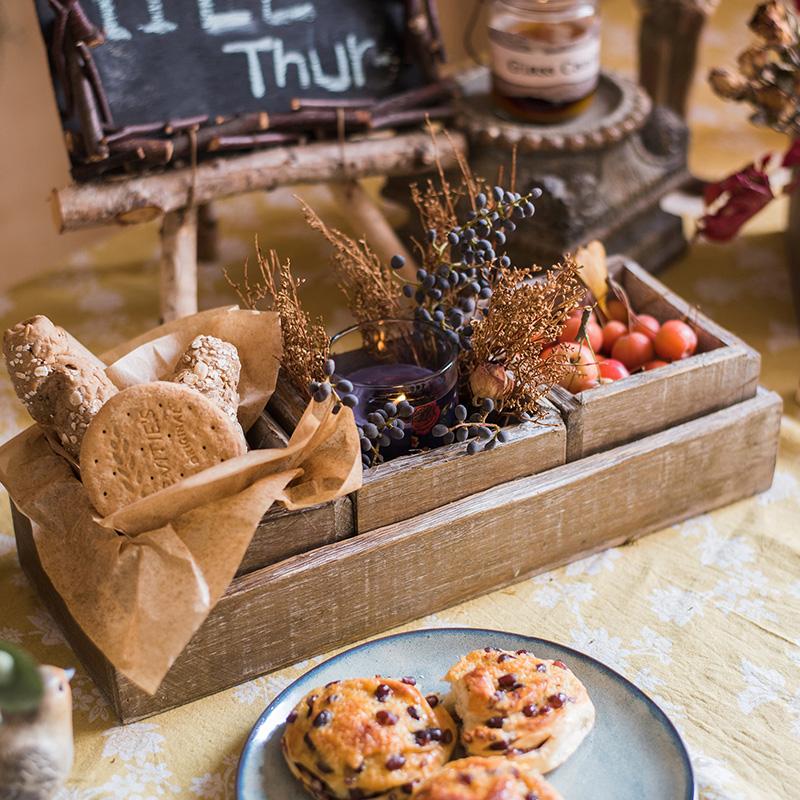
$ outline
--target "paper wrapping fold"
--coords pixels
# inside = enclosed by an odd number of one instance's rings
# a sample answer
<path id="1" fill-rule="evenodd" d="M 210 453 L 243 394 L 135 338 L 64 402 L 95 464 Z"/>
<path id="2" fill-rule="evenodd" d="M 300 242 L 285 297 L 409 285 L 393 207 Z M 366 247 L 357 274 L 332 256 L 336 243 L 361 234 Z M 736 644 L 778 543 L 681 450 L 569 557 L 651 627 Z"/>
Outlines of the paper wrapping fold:
<path id="1" fill-rule="evenodd" d="M 360 448 L 351 410 L 345 408 L 333 416 L 331 399 L 323 404 L 310 403 L 285 449 L 253 451 L 204 471 L 99 520 L 71 466 L 53 451 L 38 427 L 31 427 L 0 448 L 0 478 L 18 508 L 32 520 L 35 543 L 43 568 L 75 620 L 110 662 L 143 690 L 152 693 L 230 583 L 264 513 L 277 501 L 291 509 L 322 503 L 357 489 L 361 484 Z M 184 349 L 199 332 L 220 337 L 237 345 L 242 363 L 240 420 L 246 430 L 255 420 L 274 389 L 280 354 L 280 333 L 276 315 L 222 308 L 176 321 L 113 351 L 108 373 L 119 388 L 168 376 Z"/>

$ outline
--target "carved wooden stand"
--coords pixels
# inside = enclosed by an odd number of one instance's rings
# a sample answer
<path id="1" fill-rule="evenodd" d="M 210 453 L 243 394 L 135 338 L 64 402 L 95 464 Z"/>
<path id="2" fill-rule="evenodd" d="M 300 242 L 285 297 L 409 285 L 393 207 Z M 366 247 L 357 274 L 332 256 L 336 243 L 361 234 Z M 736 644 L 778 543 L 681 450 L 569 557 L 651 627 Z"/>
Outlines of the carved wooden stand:
<path id="1" fill-rule="evenodd" d="M 678 256 L 686 246 L 680 219 L 659 209 L 662 195 L 685 184 L 690 178 L 687 168 L 688 129 L 676 114 L 664 108 L 653 109 L 648 96 L 635 82 L 604 72 L 592 107 L 576 120 L 549 126 L 525 124 L 503 119 L 494 112 L 488 94 L 489 71 L 478 68 L 461 77 L 464 98 L 455 124 L 468 136 L 471 167 L 475 174 L 492 182 L 502 168 L 507 181 L 515 147 L 517 151 L 516 190 L 521 192 L 539 186 L 545 194 L 536 202 L 536 216 L 515 234 L 509 252 L 520 263 L 552 263 L 592 238 L 602 239 L 610 252 L 623 252 L 654 272 Z M 407 182 L 389 181 L 384 192 L 399 202 L 407 201 Z"/>

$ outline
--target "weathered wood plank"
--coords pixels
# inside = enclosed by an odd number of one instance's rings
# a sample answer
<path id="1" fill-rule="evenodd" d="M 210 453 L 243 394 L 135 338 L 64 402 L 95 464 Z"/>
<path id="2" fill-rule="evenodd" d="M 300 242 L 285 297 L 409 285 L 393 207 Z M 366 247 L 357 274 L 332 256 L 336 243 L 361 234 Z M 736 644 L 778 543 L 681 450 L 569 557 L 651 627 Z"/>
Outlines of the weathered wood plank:
<path id="1" fill-rule="evenodd" d="M 610 263 L 610 271 L 624 287 L 636 312 L 650 314 L 662 321 L 673 318 L 687 318 L 696 326 L 701 353 L 650 372 L 642 373 L 574 395 L 558 386 L 551 392 L 550 399 L 561 411 L 567 430 L 567 461 L 572 461 L 639 438 L 753 397 L 756 392 L 760 370 L 760 355 L 741 340 L 702 314 L 636 264 L 616 256 Z"/>
<path id="2" fill-rule="evenodd" d="M 256 530 L 237 572 L 237 576 L 251 572 L 298 554 L 339 541 L 354 535 L 355 529 L 352 496 L 346 496 L 337 500 L 297 511 L 288 511 L 282 508 L 275 507 L 266 514 Z"/>
<path id="3" fill-rule="evenodd" d="M 296 390 L 283 369 L 281 367 L 275 389 L 267 405 L 268 411 L 281 426 L 286 431 L 291 435 L 300 419 L 308 403 Z"/>
<path id="4" fill-rule="evenodd" d="M 193 169 L 189 167 L 144 175 L 70 185 L 52 193 L 53 212 L 60 232 L 114 223 L 126 224 L 144 221 L 185 207 L 191 190 L 194 202 L 200 204 L 249 191 L 271 190 L 281 186 L 354 179 L 377 175 L 409 175 L 428 170 L 433 166 L 437 153 L 446 168 L 455 167 L 457 153 L 463 155 L 467 151 L 464 134 L 453 130 L 448 137 L 438 136 L 435 141 L 427 132 L 414 132 L 342 142 L 320 142 L 299 146 L 275 147 L 246 154 L 205 161 Z"/>
<path id="5" fill-rule="evenodd" d="M 355 496 L 356 529 L 362 533 L 415 516 L 508 481 L 550 469 L 565 463 L 566 441 L 565 428 L 556 410 L 548 403 L 547 416 L 537 423 L 526 423 L 508 427 L 509 442 L 490 451 L 467 456 L 464 444 L 453 444 L 424 453 L 405 456 L 367 470 L 364 475 L 364 483 Z"/>
<path id="6" fill-rule="evenodd" d="M 286 432 L 270 414 L 265 410 L 261 414 L 254 424 L 248 431 L 246 435 L 248 446 L 252 449 L 268 449 L 284 447 L 288 444 L 289 436 Z"/>
<path id="7" fill-rule="evenodd" d="M 187 702 L 296 661 L 364 637 L 478 595 L 766 489 L 772 483 L 782 405 L 778 395 L 761 390 L 755 398 L 610 451 L 499 486 L 407 520 L 293 557 L 236 579 L 174 665 L 155 697 L 149 697 L 116 674 L 112 679 L 96 668 L 92 672 L 124 721 L 131 721 Z M 84 637 L 58 615 L 80 658 L 93 658 Z M 34 557 L 23 560 L 26 571 L 35 575 L 39 563 Z M 16 527 L 22 550 L 30 533 Z M 43 591 L 48 606 L 57 605 L 57 598 Z"/>

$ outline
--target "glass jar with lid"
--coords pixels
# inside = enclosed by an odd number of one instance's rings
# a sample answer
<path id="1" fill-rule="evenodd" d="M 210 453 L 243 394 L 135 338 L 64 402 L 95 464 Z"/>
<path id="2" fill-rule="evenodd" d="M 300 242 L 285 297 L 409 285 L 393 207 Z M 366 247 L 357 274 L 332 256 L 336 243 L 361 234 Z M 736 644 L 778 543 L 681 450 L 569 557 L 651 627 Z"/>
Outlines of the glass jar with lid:
<path id="1" fill-rule="evenodd" d="M 589 106 L 597 86 L 600 68 L 600 20 L 596 0 L 491 0 L 489 20 L 493 101 L 497 109 L 506 116 L 533 123 L 556 123 L 575 117 Z"/>

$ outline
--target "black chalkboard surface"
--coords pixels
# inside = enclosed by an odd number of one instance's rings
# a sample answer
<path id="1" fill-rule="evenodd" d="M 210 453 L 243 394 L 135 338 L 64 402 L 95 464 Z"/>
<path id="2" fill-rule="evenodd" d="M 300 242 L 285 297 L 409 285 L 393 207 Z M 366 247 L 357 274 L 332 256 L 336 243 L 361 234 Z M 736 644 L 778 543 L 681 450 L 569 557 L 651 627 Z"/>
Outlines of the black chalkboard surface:
<path id="1" fill-rule="evenodd" d="M 85 0 L 80 5 L 88 18 L 105 33 L 105 42 L 91 50 L 116 127 L 204 115 L 225 117 L 250 111 L 289 112 L 292 98 L 378 98 L 419 84 L 421 76 L 414 66 L 403 62 L 404 4 L 398 0 Z M 53 42 L 55 14 L 49 0 L 35 0 L 46 42 Z"/>
<path id="2" fill-rule="evenodd" d="M 107 173 L 132 172 L 183 164 L 227 151 L 304 143 L 310 140 L 421 124 L 425 117 L 445 120 L 452 115 L 450 82 L 439 80 L 438 66 L 444 57 L 433 0 L 34 0 L 47 50 L 55 90 L 75 179 L 93 179 Z"/>

